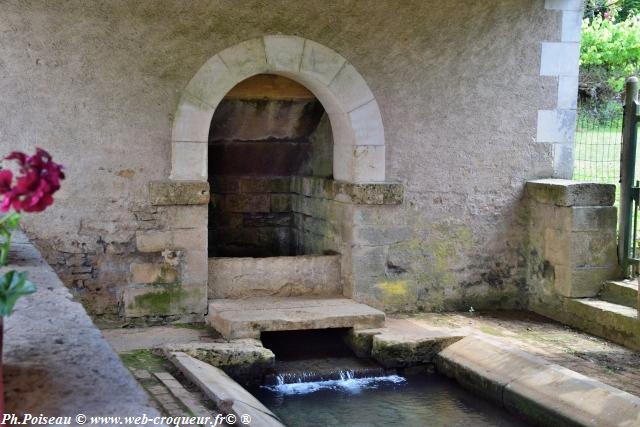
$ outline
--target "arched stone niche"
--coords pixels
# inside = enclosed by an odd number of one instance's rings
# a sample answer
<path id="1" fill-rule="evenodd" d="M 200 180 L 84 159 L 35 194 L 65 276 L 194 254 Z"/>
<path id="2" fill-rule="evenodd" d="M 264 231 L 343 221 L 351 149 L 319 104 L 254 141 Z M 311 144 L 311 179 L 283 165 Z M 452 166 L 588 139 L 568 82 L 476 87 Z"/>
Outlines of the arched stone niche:
<path id="1" fill-rule="evenodd" d="M 363 78 L 347 60 L 336 52 L 316 42 L 295 36 L 271 35 L 245 41 L 222 51 L 211 58 L 201 67 L 185 88 L 176 113 L 172 133 L 172 166 L 170 180 L 207 181 L 207 145 L 212 116 L 219 103 L 236 84 L 254 75 L 266 73 L 281 75 L 296 81 L 309 89 L 322 103 L 330 119 L 334 142 L 334 180 L 352 183 L 376 183 L 385 181 L 385 140 L 382 119 L 376 100 Z"/>

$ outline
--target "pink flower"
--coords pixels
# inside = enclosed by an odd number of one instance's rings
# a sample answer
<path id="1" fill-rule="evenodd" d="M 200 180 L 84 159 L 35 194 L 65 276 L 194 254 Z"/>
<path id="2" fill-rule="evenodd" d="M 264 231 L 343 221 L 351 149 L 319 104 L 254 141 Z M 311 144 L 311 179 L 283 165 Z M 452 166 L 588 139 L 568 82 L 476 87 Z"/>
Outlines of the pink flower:
<path id="1" fill-rule="evenodd" d="M 64 179 L 63 166 L 52 161 L 50 154 L 44 150 L 37 148 L 34 156 L 28 156 L 21 152 L 11 152 L 4 160 L 16 160 L 19 165 L 19 173 L 13 186 L 13 175 L 11 171 L 7 170 L 0 171 L 0 194 L 5 195 L 0 205 L 0 210 L 7 212 L 11 207 L 17 212 L 23 211 L 28 212 L 39 212 L 44 210 L 53 203 L 53 195 L 60 187 L 60 181 Z"/>

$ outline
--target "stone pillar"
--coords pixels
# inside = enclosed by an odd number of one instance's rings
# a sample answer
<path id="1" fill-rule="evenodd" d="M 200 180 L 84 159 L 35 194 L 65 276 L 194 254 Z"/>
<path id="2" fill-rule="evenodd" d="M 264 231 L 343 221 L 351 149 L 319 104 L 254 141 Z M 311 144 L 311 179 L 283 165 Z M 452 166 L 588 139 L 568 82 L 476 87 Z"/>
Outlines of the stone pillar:
<path id="1" fill-rule="evenodd" d="M 615 198 L 615 186 L 608 184 L 585 183 L 568 180 L 554 179 L 544 179 L 527 182 L 526 195 L 529 206 L 529 249 L 526 255 L 528 264 L 528 282 L 530 294 L 530 303 L 534 306 L 548 303 L 561 297 L 592 297 L 597 295 L 605 280 L 617 278 L 620 273 L 616 252 L 617 244 L 616 232 L 617 216 L 617 209 L 613 206 Z"/>
<path id="2" fill-rule="evenodd" d="M 167 316 L 188 320 L 200 320 L 207 310 L 208 248 L 208 234 L 207 230 L 209 193 L 209 184 L 205 181 L 154 181 L 149 184 L 149 203 L 157 207 L 163 219 L 163 227 L 159 230 L 140 231 L 136 233 L 136 248 L 144 262 L 132 262 L 130 279 L 123 296 L 124 317 Z"/>

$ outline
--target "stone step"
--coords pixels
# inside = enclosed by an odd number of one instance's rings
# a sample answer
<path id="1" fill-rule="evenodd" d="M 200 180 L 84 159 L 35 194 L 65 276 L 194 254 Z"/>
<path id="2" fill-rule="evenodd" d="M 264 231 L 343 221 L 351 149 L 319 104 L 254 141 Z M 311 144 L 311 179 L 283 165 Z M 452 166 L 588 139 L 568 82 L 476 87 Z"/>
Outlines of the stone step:
<path id="1" fill-rule="evenodd" d="M 631 280 L 608 281 L 604 284 L 600 294 L 600 299 L 613 303 L 623 305 L 628 307 L 637 308 L 638 306 L 638 282 L 636 278 Z"/>
<path id="2" fill-rule="evenodd" d="M 259 338 L 262 331 L 278 331 L 341 328 L 368 329 L 384 327 L 385 317 L 383 312 L 366 305 L 358 303 L 350 299 L 337 297 L 327 298 L 301 297 L 257 297 L 242 299 L 224 299 L 212 300 L 209 305 L 209 312 L 207 316 L 207 322 L 227 339 L 248 338 Z"/>
<path id="3" fill-rule="evenodd" d="M 594 335 L 605 338 L 622 345 L 635 349 L 640 350 L 640 324 L 637 309 L 594 298 L 580 298 L 573 299 L 567 298 L 565 302 L 565 310 L 569 314 L 565 323 Z"/>

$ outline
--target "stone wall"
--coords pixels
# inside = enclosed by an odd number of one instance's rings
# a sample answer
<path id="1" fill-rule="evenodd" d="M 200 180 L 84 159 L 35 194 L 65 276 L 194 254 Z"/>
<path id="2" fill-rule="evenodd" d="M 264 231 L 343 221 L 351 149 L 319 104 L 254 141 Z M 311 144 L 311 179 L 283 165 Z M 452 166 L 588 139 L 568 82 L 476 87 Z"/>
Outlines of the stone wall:
<path id="1" fill-rule="evenodd" d="M 196 240 L 206 233 L 206 214 L 193 222 L 167 226 L 170 221 L 196 216 L 202 206 L 166 207 L 149 203 L 148 183 L 168 179 L 172 156 L 171 132 L 182 91 L 205 62 L 222 50 L 246 40 L 274 34 L 297 35 L 337 51 L 367 83 L 384 124 L 383 139 L 368 140 L 369 148 L 335 152 L 334 160 L 362 161 L 358 170 L 341 172 L 361 183 L 368 176 L 404 185 L 404 202 L 400 205 L 371 206 L 335 201 L 339 221 L 350 229 L 341 231 L 345 287 L 355 298 L 392 310 L 511 307 L 525 304 L 526 220 L 520 207 L 526 180 L 568 174 L 568 167 L 559 167 L 559 143 L 565 160 L 571 145 L 540 137 L 548 126 L 562 129 L 563 139 L 574 125 L 569 117 L 541 122 L 538 111 L 556 111 L 559 107 L 559 84 L 563 84 L 563 101 L 571 93 L 570 69 L 542 70 L 543 43 L 568 43 L 570 13 L 580 9 L 579 0 L 410 1 L 401 5 L 390 2 L 296 2 L 291 0 L 232 2 L 133 1 L 129 2 L 56 2 L 7 0 L 0 18 L 0 113 L 0 141 L 4 152 L 43 146 L 66 165 L 68 177 L 54 207 L 36 220 L 25 218 L 25 227 L 74 294 L 96 315 L 116 314 L 125 289 L 133 286 L 131 264 L 165 264 L 162 251 L 141 251 L 140 236 L 160 236 L 185 258 L 192 251 L 169 231 L 176 229 Z M 309 224 L 306 229 L 328 235 L 328 224 Z M 177 277 L 191 274 L 178 265 Z M 206 265 L 206 256 L 197 255 L 198 263 Z M 196 171 L 206 177 L 206 168 Z"/>

